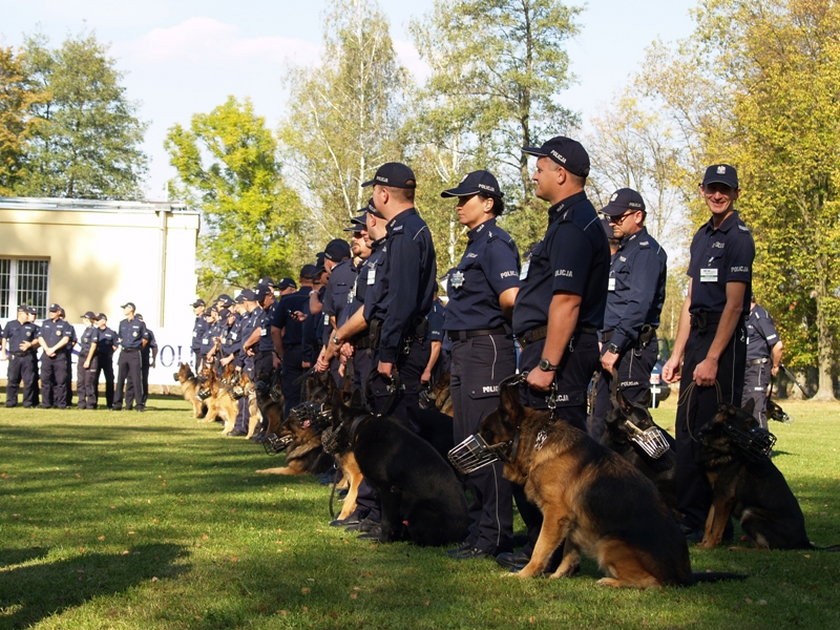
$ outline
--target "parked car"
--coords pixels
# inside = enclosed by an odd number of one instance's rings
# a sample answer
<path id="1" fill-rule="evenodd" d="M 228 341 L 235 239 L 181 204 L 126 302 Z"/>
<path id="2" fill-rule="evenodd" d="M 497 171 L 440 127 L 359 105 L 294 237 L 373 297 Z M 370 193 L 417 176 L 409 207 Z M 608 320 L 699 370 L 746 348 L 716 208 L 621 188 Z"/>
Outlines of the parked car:
<path id="1" fill-rule="evenodd" d="M 650 375 L 650 387 L 651 395 L 650 406 L 656 408 L 662 400 L 666 400 L 669 396 L 671 391 L 670 385 L 662 380 L 662 368 L 670 356 L 670 344 L 668 340 L 663 338 L 658 338 L 659 349 L 659 353 Z"/>

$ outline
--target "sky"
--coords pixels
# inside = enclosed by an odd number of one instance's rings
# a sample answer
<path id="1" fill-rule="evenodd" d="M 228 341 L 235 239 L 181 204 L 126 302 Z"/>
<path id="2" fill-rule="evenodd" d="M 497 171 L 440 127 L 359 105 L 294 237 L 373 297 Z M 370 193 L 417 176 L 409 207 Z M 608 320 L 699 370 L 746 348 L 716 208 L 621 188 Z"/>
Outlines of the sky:
<path id="1" fill-rule="evenodd" d="M 178 123 L 188 127 L 192 114 L 209 112 L 232 95 L 240 99 L 251 97 L 255 110 L 273 129 L 284 116 L 287 101 L 282 79 L 289 68 L 319 64 L 324 13 L 331 4 L 328 0 L 144 0 L 0 0 L 0 46 L 19 46 L 29 34 L 44 33 L 55 48 L 68 38 L 92 32 L 100 42 L 107 45 L 123 78 L 128 99 L 139 103 L 138 117 L 149 123 L 143 148 L 150 158 L 145 194 L 148 200 L 165 200 L 165 182 L 176 174 L 162 145 L 168 129 Z M 589 0 L 579 18 L 580 34 L 567 43 L 572 71 L 579 81 L 562 95 L 563 105 L 581 114 L 585 125 L 589 116 L 604 111 L 640 65 L 646 47 L 655 40 L 673 41 L 687 36 L 693 27 L 689 12 L 697 0 L 647 0 L 642 4 L 623 0 Z M 433 0 L 379 0 L 379 5 L 390 21 L 392 39 L 401 63 L 421 81 L 428 73 L 407 32 L 409 21 L 432 12 Z"/>

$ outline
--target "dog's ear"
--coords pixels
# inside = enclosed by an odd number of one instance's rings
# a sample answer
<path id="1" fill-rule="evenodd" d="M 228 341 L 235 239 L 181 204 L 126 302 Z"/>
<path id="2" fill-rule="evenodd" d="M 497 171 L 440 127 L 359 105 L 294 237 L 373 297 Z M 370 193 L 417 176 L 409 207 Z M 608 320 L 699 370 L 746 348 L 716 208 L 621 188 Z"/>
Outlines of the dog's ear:
<path id="1" fill-rule="evenodd" d="M 633 405 L 617 387 L 617 373 L 614 372 L 612 386 L 615 393 L 613 404 L 626 416 L 630 415 L 633 409 Z"/>
<path id="2" fill-rule="evenodd" d="M 651 390 L 647 389 L 640 397 L 638 401 L 635 402 L 636 406 L 646 409 L 651 406 L 652 398 Z"/>
<path id="3" fill-rule="evenodd" d="M 517 418 L 522 416 L 523 410 L 519 395 L 519 384 L 520 380 L 517 374 L 513 377 L 509 377 L 505 379 L 500 383 L 499 388 L 500 398 L 499 411 L 509 417 Z"/>
<path id="4" fill-rule="evenodd" d="M 755 406 L 755 400 L 751 398 L 743 405 L 742 409 L 747 413 L 751 415 L 753 415 Z"/>

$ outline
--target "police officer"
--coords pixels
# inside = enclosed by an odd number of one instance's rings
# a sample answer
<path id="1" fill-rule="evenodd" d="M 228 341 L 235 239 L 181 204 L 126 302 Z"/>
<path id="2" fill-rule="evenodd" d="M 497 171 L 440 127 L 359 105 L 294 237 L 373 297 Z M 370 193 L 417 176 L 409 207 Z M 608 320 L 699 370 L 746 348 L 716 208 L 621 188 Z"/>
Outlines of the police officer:
<path id="1" fill-rule="evenodd" d="M 18 390 L 22 381 L 24 387 L 22 406 L 28 408 L 37 405 L 38 395 L 37 348 L 39 347 L 37 326 L 29 320 L 30 307 L 20 305 L 17 311 L 17 319 L 8 323 L 3 333 L 5 348 L 9 362 L 7 374 L 6 399 L 5 407 L 15 407 L 18 402 Z"/>
<path id="2" fill-rule="evenodd" d="M 390 413 L 410 423 L 406 408 L 418 406 L 421 375 L 430 357 L 427 317 L 432 304 L 436 279 L 435 253 L 428 227 L 414 207 L 416 179 L 410 168 L 402 163 L 386 163 L 378 169 L 373 179 L 364 183 L 362 187 L 373 186 L 373 206 L 368 213 L 387 221 L 381 273 L 376 279 L 364 305 L 364 320 L 369 323 L 374 354 L 373 358 L 379 378 L 372 381 L 376 413 Z M 395 366 L 399 373 L 399 389 L 393 390 L 391 384 Z M 332 340 L 340 345 L 341 339 Z"/>
<path id="3" fill-rule="evenodd" d="M 676 421 L 676 465 L 677 508 L 683 515 L 683 528 L 689 540 L 698 540 L 702 537 L 705 520 L 710 507 L 711 491 L 705 474 L 698 464 L 700 454 L 696 434 L 714 415 L 719 403 L 739 404 L 742 396 L 746 348 L 745 319 L 749 311 L 752 271 L 755 249 L 752 235 L 733 206 L 740 193 L 736 169 L 729 164 L 715 164 L 706 169 L 700 192 L 711 214 L 710 220 L 695 233 L 690 249 L 688 292 L 682 309 L 672 355 L 663 367 L 662 378 L 670 384 L 680 378 L 680 393 Z"/>
<path id="4" fill-rule="evenodd" d="M 191 304 L 195 317 L 191 342 L 191 349 L 194 359 L 194 370 L 198 371 L 201 365 L 203 357 L 202 350 L 202 340 L 206 337 L 209 327 L 208 323 L 204 316 L 206 305 L 205 301 L 199 298 Z"/>
<path id="5" fill-rule="evenodd" d="M 446 308 L 438 294 L 438 289 L 436 284 L 432 306 L 427 316 L 430 345 L 430 354 L 429 359 L 420 379 L 422 385 L 427 388 L 432 387 L 441 374 L 449 372 L 449 352 L 444 352 L 444 329 Z"/>
<path id="6" fill-rule="evenodd" d="M 746 325 L 747 334 L 746 367 L 741 404 L 742 408 L 750 399 L 754 401 L 753 414 L 762 428 L 767 429 L 767 399 L 771 378 L 777 376 L 782 360 L 783 345 L 771 317 L 764 308 L 756 303 L 754 295 L 750 301 L 750 310 Z"/>
<path id="7" fill-rule="evenodd" d="M 271 335 L 271 323 L 279 303 L 274 294 L 275 285 L 268 278 L 266 282 L 260 281 L 255 291 L 257 301 L 259 306 L 257 328 L 256 328 L 259 338 L 254 347 L 255 351 L 254 370 L 256 379 L 267 383 L 271 382 L 274 371 L 280 367 L 280 355 L 276 353 Z"/>
<path id="8" fill-rule="evenodd" d="M 81 336 L 77 367 L 77 392 L 79 409 L 95 409 L 97 405 L 95 379 L 98 372 L 98 359 L 97 350 L 99 343 L 99 329 L 96 325 L 97 316 L 93 311 L 88 311 L 81 317 L 86 321 L 87 325 Z"/>
<path id="9" fill-rule="evenodd" d="M 539 409 L 555 406 L 557 417 L 582 430 L 586 430 L 586 395 L 589 383 L 599 363 L 598 330 L 602 328 L 608 281 L 610 257 L 607 240 L 594 208 L 583 191 L 590 167 L 589 156 L 580 142 L 563 136 L 555 136 L 539 147 L 523 147 L 524 153 L 537 156 L 536 168 L 533 178 L 536 196 L 550 203 L 547 229 L 543 239 L 534 247 L 520 274 L 520 288 L 514 308 L 512 322 L 513 331 L 522 347 L 519 363 L 520 369 L 529 372 L 522 396 L 524 405 Z M 496 558 L 505 566 L 520 567 L 527 561 L 542 524 L 542 516 L 538 508 L 528 501 L 518 485 L 513 491 L 521 514 L 528 528 L 529 544 L 521 554 Z"/>
<path id="10" fill-rule="evenodd" d="M 214 344 L 214 338 L 219 336 L 219 312 L 214 305 L 213 307 L 205 310 L 202 316 L 205 323 L 205 328 L 204 333 L 200 340 L 199 352 L 201 361 L 197 369 L 200 370 L 204 365 L 207 360 L 208 354 L 212 351 Z"/>
<path id="11" fill-rule="evenodd" d="M 158 347 L 154 332 L 147 327 L 143 338 L 145 342 L 142 345 L 140 354 L 141 356 L 141 369 L 143 389 L 142 399 L 142 408 L 138 408 L 139 411 L 144 410 L 147 402 L 149 387 L 149 369 L 155 366 L 158 352 Z M 145 324 L 144 318 L 140 313 L 135 316 Z M 129 381 L 127 388 L 132 385 Z"/>
<path id="12" fill-rule="evenodd" d="M 95 397 L 98 401 L 98 384 L 103 373 L 105 380 L 105 409 L 111 409 L 113 405 L 114 393 L 114 381 L 113 356 L 118 343 L 118 334 L 107 326 L 108 318 L 104 313 L 98 313 L 96 323 L 99 333 L 99 339 L 96 350 L 97 354 L 97 371 L 94 381 Z"/>
<path id="13" fill-rule="evenodd" d="M 118 329 L 118 338 L 121 349 L 118 361 L 118 373 L 116 391 L 112 409 L 116 411 L 122 410 L 125 397 L 125 409 L 130 410 L 135 408 L 139 411 L 144 411 L 141 355 L 140 350 L 147 341 L 145 337 L 146 329 L 145 324 L 135 315 L 136 307 L 133 302 L 128 302 L 122 305 L 125 317 L 120 323 Z M 127 379 L 131 381 L 131 388 L 125 388 Z"/>
<path id="14" fill-rule="evenodd" d="M 298 291 L 281 297 L 272 324 L 272 334 L 275 341 L 275 348 L 279 345 L 282 349 L 281 356 L 281 387 L 285 400 L 285 414 L 301 402 L 301 384 L 300 379 L 304 372 L 304 323 L 309 314 L 310 293 L 314 290 L 313 283 L 317 270 L 313 264 L 302 266 L 299 277 L 300 287 Z"/>
<path id="15" fill-rule="evenodd" d="M 495 177 L 485 169 L 469 173 L 457 187 L 442 192 L 441 197 L 455 197 L 458 221 L 469 229 L 467 248 L 458 265 L 447 274 L 448 303 L 445 314 L 444 329 L 452 343 L 450 390 L 454 409 L 453 436 L 456 444 L 478 431 L 482 419 L 498 407 L 500 381 L 516 371 L 515 352 L 509 324 L 519 284 L 519 256 L 512 238 L 495 223 L 504 208 L 503 194 Z M 512 537 L 512 510 L 511 485 L 502 475 L 503 462 L 496 462 L 464 477 L 464 484 L 470 498 L 469 512 L 471 524 L 468 537 L 452 555 L 461 559 L 482 557 L 510 550 Z"/>
<path id="16" fill-rule="evenodd" d="M 284 295 L 288 295 L 297 291 L 297 284 L 292 278 L 288 277 L 282 277 L 278 282 L 276 287 L 278 291 L 278 299 Z"/>
<path id="17" fill-rule="evenodd" d="M 43 321 L 39 335 L 39 342 L 43 350 L 41 358 L 42 408 L 56 408 L 63 409 L 67 408 L 68 393 L 68 357 L 75 335 L 70 324 L 61 318 L 62 306 L 53 303 L 49 308 L 49 319 Z"/>
<path id="18" fill-rule="evenodd" d="M 342 239 L 333 239 L 324 249 L 325 267 L 329 273 L 322 304 L 323 330 L 321 341 L 322 346 L 326 345 L 337 328 L 339 320 L 348 306 L 347 298 L 353 286 L 358 275 L 357 268 L 351 258 L 351 246 Z M 339 362 L 335 361 L 332 365 L 332 373 L 337 384 L 341 385 L 341 379 L 339 375 Z"/>
<path id="19" fill-rule="evenodd" d="M 644 201 L 638 192 L 629 188 L 622 188 L 613 193 L 609 202 L 601 211 L 609 217 L 612 235 L 619 240 L 618 249 L 611 262 L 604 325 L 601 335 L 601 371 L 596 386 L 595 401 L 587 430 L 594 439 L 601 439 L 609 409 L 613 369 L 618 375 L 618 388 L 626 400 L 636 403 L 645 402 L 649 392 L 650 374 L 658 355 L 658 343 L 656 332 L 665 295 L 667 264 L 667 254 L 645 228 L 646 209 Z"/>

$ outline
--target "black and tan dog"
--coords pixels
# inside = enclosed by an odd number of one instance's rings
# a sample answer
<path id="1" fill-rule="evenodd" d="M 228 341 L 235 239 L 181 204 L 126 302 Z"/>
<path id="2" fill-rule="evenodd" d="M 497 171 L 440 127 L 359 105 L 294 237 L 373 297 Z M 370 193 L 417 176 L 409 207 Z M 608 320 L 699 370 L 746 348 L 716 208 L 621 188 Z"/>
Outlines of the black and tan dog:
<path id="1" fill-rule="evenodd" d="M 333 465 L 333 457 L 324 451 L 321 434 L 330 424 L 331 420 L 330 408 L 328 404 L 330 393 L 328 382 L 330 375 L 326 374 L 324 379 L 321 375 L 311 375 L 306 382 L 306 401 L 294 407 L 282 421 L 279 428 L 273 432 L 278 439 L 288 443 L 285 458 L 285 466 L 256 470 L 260 474 L 300 475 L 305 474 L 320 474 L 329 470 Z M 273 420 L 269 415 L 269 424 Z"/>
<path id="2" fill-rule="evenodd" d="M 466 500 L 453 470 L 446 460 L 426 441 L 398 422 L 389 418 L 372 415 L 365 410 L 352 408 L 341 404 L 333 408 L 334 422 L 343 432 L 335 439 L 345 448 L 350 448 L 361 472 L 376 491 L 381 501 L 382 513 L 380 543 L 406 539 L 423 546 L 437 546 L 462 541 L 467 535 L 468 521 Z"/>
<path id="3" fill-rule="evenodd" d="M 233 364 L 227 366 L 220 377 L 218 376 L 213 365 L 208 363 L 200 372 L 198 378 L 200 391 L 206 392 L 205 402 L 207 406 L 207 412 L 203 420 L 210 422 L 220 419 L 223 423 L 222 434 L 230 433 L 234 427 L 238 410 L 237 402 L 232 395 L 228 385 L 234 377 L 235 371 Z"/>
<path id="4" fill-rule="evenodd" d="M 180 384 L 182 394 L 185 400 L 191 404 L 193 408 L 193 417 L 197 419 L 203 418 L 207 412 L 207 406 L 199 395 L 199 382 L 188 363 L 181 363 L 177 372 L 173 374 L 174 380 Z"/>
<path id="5" fill-rule="evenodd" d="M 675 478 L 676 466 L 675 441 L 671 436 L 655 423 L 647 407 L 632 403 L 626 399 L 620 391 L 615 391 L 612 397 L 613 402 L 611 411 L 607 414 L 604 433 L 601 439 L 601 443 L 625 458 L 653 482 L 666 504 L 672 511 L 676 511 L 676 493 Z M 641 444 L 647 433 L 652 431 L 664 441 L 662 445 L 668 447 L 651 454 L 651 448 L 644 448 Z"/>
<path id="6" fill-rule="evenodd" d="M 706 522 L 704 536 L 698 546 L 709 548 L 720 544 L 726 524 L 731 514 L 738 519 L 744 532 L 761 549 L 816 549 L 807 536 L 803 514 L 797 501 L 782 474 L 769 458 L 769 451 L 775 438 L 761 428 L 753 415 L 753 401 L 749 400 L 743 409 L 722 403 L 715 417 L 697 434 L 702 450 L 702 463 L 713 492 L 712 504 Z M 835 551 L 840 548 L 836 545 L 825 549 Z"/>
<path id="7" fill-rule="evenodd" d="M 598 583 L 615 587 L 660 587 L 666 585 L 689 585 L 699 581 L 711 581 L 740 576 L 718 573 L 692 573 L 687 545 L 679 527 L 651 481 L 622 457 L 561 420 L 552 421 L 549 413 L 521 406 L 517 387 L 521 377 L 513 377 L 500 385 L 500 408 L 482 421 L 480 435 L 488 445 L 505 453 L 504 474 L 510 481 L 524 485 L 525 495 L 542 510 L 543 524 L 529 563 L 515 575 L 522 578 L 541 575 L 553 551 L 565 539 L 563 561 L 551 577 L 571 576 L 576 572 L 581 551 L 594 558 L 607 575 Z"/>

